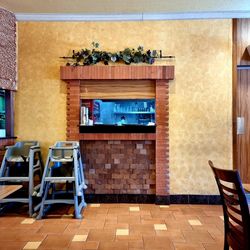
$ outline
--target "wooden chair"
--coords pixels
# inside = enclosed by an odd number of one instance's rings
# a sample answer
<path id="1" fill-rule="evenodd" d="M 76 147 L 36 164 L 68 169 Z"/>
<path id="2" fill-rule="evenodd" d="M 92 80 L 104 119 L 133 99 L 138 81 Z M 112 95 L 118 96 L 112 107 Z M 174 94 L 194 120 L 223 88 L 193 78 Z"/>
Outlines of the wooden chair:
<path id="1" fill-rule="evenodd" d="M 221 198 L 223 207 L 224 219 L 224 229 L 225 233 L 224 240 L 224 250 L 229 249 L 229 245 L 232 249 L 243 250 L 250 250 L 250 221 L 249 210 L 246 197 L 244 192 L 239 174 L 237 170 L 228 170 L 215 168 L 212 161 L 207 161 L 212 169 L 217 183 Z"/>

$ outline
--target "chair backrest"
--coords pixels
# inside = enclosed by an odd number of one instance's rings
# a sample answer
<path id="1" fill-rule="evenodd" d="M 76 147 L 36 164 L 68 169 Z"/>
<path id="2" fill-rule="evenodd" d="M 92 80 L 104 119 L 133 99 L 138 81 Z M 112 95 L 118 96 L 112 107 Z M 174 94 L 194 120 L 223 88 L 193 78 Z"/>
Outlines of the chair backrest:
<path id="1" fill-rule="evenodd" d="M 79 142 L 77 141 L 58 141 L 53 145 L 55 146 L 50 147 L 51 151 L 51 154 L 52 160 L 66 160 L 66 161 L 74 159 L 73 158 L 73 150 L 78 149 L 79 149 Z"/>
<path id="2" fill-rule="evenodd" d="M 250 249 L 250 222 L 249 211 L 247 201 L 238 171 L 237 170 L 233 170 L 219 169 L 214 167 L 213 163 L 209 160 L 209 164 L 213 171 L 218 187 L 222 201 L 224 217 L 225 235 L 225 243 L 232 247 L 234 249 Z"/>
<path id="3" fill-rule="evenodd" d="M 14 146 L 9 147 L 8 153 L 7 154 L 7 158 L 19 157 L 22 156 L 27 157 L 29 156 L 30 148 L 35 146 L 39 147 L 39 143 L 36 141 L 19 141 L 21 142 L 17 142 Z"/>

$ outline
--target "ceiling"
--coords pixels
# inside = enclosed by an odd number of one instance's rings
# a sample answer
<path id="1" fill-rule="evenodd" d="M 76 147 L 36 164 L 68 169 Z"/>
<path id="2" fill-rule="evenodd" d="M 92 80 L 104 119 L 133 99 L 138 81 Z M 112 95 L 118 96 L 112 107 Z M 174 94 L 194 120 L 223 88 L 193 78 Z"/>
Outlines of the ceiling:
<path id="1" fill-rule="evenodd" d="M 90 17 L 92 16 L 105 18 L 105 16 L 126 16 L 137 19 L 137 17 L 144 18 L 150 15 L 155 17 L 160 16 L 163 18 L 165 16 L 173 17 L 182 15 L 188 17 L 195 16 L 199 17 L 200 16 L 215 18 L 232 17 L 250 17 L 250 0 L 0 0 L 0 6 L 16 14 L 17 18 L 22 18 L 26 17 L 35 18 L 36 16 L 45 17 L 56 17 L 69 16 L 73 18 L 75 16 L 81 16 Z"/>

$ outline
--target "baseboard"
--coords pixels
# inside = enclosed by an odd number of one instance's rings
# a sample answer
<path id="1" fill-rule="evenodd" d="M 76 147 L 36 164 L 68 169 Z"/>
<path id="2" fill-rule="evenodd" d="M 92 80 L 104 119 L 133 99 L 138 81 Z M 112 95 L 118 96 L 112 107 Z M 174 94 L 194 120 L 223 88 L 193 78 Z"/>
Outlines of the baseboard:
<path id="1" fill-rule="evenodd" d="M 189 194 L 191 195 L 170 195 L 170 204 L 200 204 L 215 205 L 219 205 L 221 204 L 221 200 L 220 195 L 195 195 Z"/>
<path id="2" fill-rule="evenodd" d="M 216 205 L 221 204 L 221 200 L 219 195 L 191 195 L 193 194 L 187 195 L 172 195 L 160 196 L 154 195 L 132 194 L 85 194 L 85 198 L 87 203 L 139 203 L 163 205 L 174 204 L 199 204 Z"/>

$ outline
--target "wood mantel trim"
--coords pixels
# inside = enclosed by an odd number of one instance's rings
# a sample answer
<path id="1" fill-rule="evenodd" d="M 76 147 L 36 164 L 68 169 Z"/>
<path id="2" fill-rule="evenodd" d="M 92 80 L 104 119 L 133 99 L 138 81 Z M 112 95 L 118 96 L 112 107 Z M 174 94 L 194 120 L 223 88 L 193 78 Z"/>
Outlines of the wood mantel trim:
<path id="1" fill-rule="evenodd" d="M 63 80 L 104 80 L 102 79 L 109 80 L 137 80 L 141 79 L 166 80 L 174 80 L 174 66 L 76 66 L 78 67 L 70 66 L 60 66 L 60 78 Z"/>

